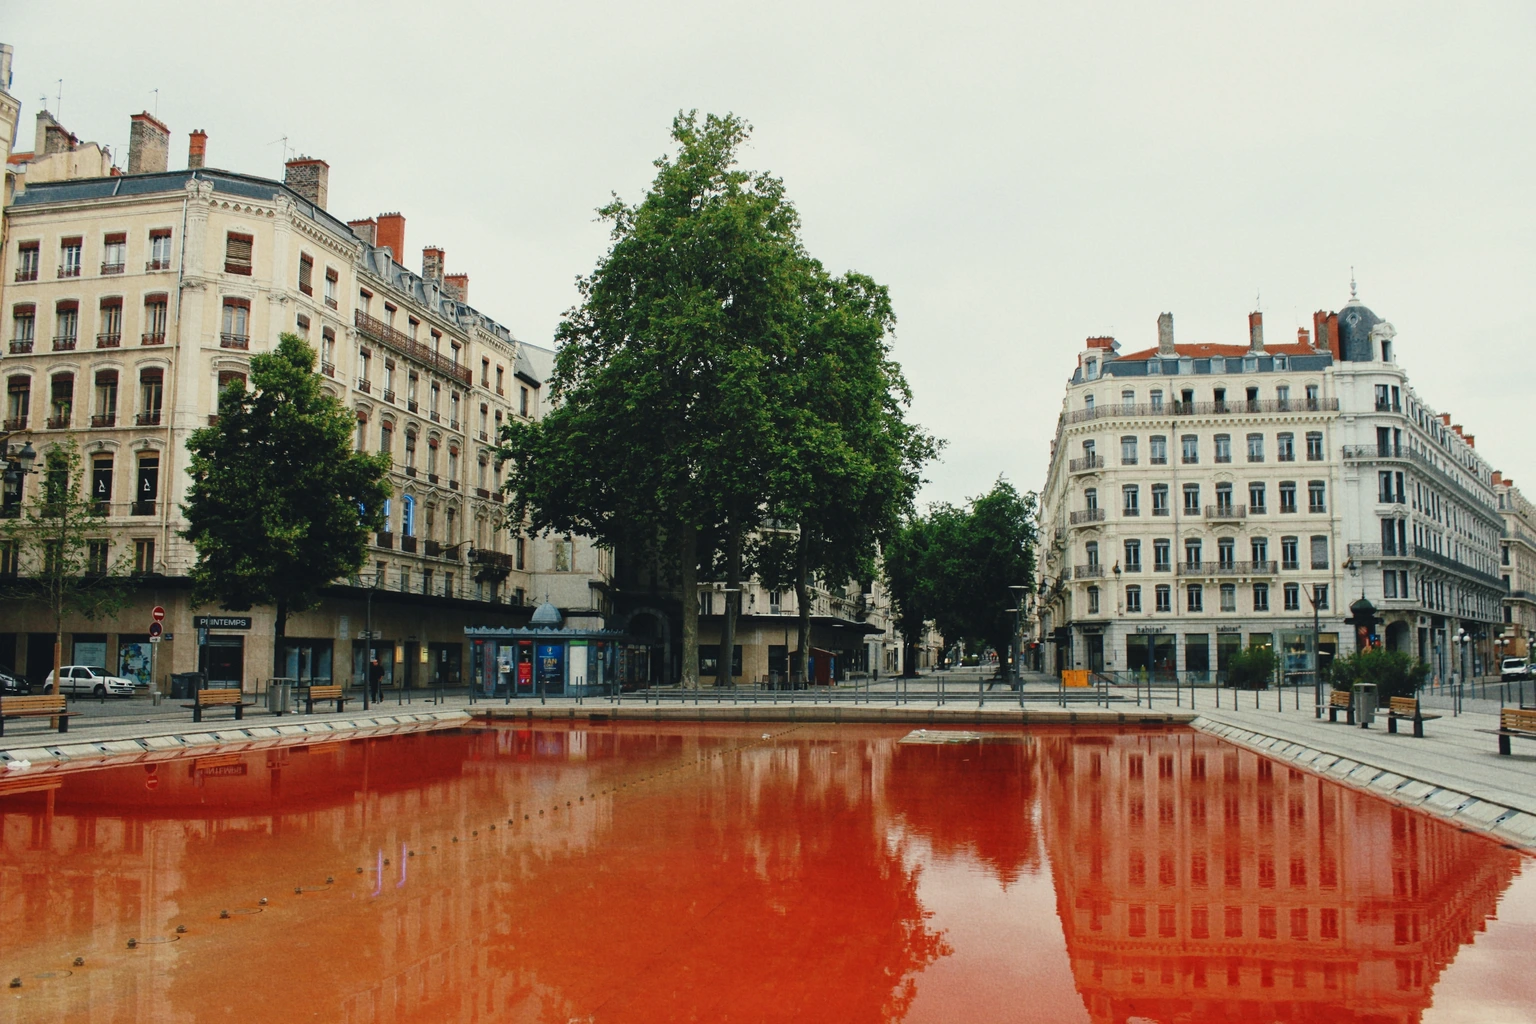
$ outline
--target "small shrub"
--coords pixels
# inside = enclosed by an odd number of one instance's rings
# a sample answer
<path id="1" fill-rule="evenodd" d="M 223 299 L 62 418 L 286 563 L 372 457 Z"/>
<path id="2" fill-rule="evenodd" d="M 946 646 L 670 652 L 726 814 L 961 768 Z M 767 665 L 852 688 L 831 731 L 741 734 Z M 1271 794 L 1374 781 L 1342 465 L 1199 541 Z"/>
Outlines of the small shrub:
<path id="1" fill-rule="evenodd" d="M 1267 687 L 1274 677 L 1278 661 L 1272 647 L 1255 645 L 1233 654 L 1229 662 L 1227 673 L 1230 685 L 1239 689 L 1262 689 Z"/>
<path id="2" fill-rule="evenodd" d="M 1356 683 L 1371 683 L 1376 684 L 1379 704 L 1385 705 L 1390 697 L 1413 697 L 1426 681 L 1430 666 L 1407 653 L 1379 648 L 1371 648 L 1353 655 L 1335 659 L 1329 672 L 1331 686 L 1338 690 L 1350 690 Z"/>

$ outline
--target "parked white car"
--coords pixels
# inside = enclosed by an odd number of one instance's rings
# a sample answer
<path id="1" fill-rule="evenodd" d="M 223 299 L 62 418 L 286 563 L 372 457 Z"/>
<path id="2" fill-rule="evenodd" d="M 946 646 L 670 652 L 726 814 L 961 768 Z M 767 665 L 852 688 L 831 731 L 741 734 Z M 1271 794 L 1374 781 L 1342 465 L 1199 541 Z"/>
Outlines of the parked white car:
<path id="1" fill-rule="evenodd" d="M 1501 667 L 1501 680 L 1508 681 L 1529 678 L 1530 672 L 1528 659 L 1520 657 L 1507 657 L 1502 660 Z"/>
<path id="2" fill-rule="evenodd" d="M 123 677 L 109 675 L 102 669 L 89 666 L 61 666 L 62 692 L 66 694 L 91 694 L 97 696 L 109 695 L 130 697 L 134 695 L 138 688 L 134 681 Z M 55 692 L 54 675 L 51 670 L 43 682 L 42 692 L 48 695 Z"/>

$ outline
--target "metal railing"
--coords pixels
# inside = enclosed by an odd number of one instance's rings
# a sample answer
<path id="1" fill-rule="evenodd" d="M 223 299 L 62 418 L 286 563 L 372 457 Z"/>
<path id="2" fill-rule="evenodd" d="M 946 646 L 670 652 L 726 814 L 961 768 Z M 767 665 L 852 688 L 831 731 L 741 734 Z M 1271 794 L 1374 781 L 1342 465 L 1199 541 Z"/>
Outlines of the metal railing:
<path id="1" fill-rule="evenodd" d="M 1271 560 L 1247 561 L 1203 561 L 1196 562 L 1178 562 L 1178 576 L 1237 576 L 1274 575 L 1276 571 L 1276 562 Z"/>
<path id="2" fill-rule="evenodd" d="M 1073 574 L 1074 579 L 1080 579 L 1103 578 L 1105 575 L 1105 567 L 1101 564 L 1092 564 L 1088 565 L 1082 565 L 1074 567 Z"/>
<path id="3" fill-rule="evenodd" d="M 359 331 L 387 346 L 469 386 L 473 384 L 473 376 L 469 368 L 442 356 L 397 330 L 359 310 L 354 313 L 354 324 Z"/>
<path id="4" fill-rule="evenodd" d="M 1503 589 L 1502 578 L 1453 559 L 1428 547 L 1410 542 L 1401 544 L 1385 545 L 1378 543 L 1351 543 L 1347 545 L 1347 554 L 1351 557 L 1370 559 L 1402 558 L 1422 560 L 1470 577 L 1478 581 Z"/>
<path id="5" fill-rule="evenodd" d="M 1073 511 L 1069 517 L 1069 524 L 1074 525 L 1105 521 L 1106 517 L 1106 511 L 1100 508 Z"/>
<path id="6" fill-rule="evenodd" d="M 1247 517 L 1247 505 L 1218 504 L 1205 506 L 1205 520 L 1223 520 L 1242 519 Z"/>
<path id="7" fill-rule="evenodd" d="M 1123 404 L 1098 406 L 1092 409 L 1075 410 L 1065 414 L 1065 423 L 1072 424 L 1102 419 L 1162 417 L 1166 418 L 1202 415 L 1237 415 L 1271 413 L 1310 413 L 1339 411 L 1338 398 L 1319 398 L 1315 399 L 1278 399 L 1220 402 L 1166 402 L 1156 407 L 1147 402 L 1129 406 Z"/>
<path id="8" fill-rule="evenodd" d="M 1096 454 L 1070 460 L 1069 465 L 1069 472 L 1082 472 L 1101 469 L 1105 468 L 1105 461 L 1103 457 Z"/>

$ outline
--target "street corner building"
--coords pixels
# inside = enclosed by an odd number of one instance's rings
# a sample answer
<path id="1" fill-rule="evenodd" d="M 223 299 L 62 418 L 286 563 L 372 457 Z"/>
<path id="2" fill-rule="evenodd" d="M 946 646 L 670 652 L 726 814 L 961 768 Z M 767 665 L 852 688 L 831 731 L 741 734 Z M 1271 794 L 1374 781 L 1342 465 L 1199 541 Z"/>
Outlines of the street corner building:
<path id="1" fill-rule="evenodd" d="M 1284 344 L 1266 344 L 1261 313 L 1249 315 L 1247 344 L 1175 342 L 1172 314 L 1158 317 L 1156 344 L 1125 354 L 1114 337 L 1088 338 L 1067 385 L 1042 495 L 1035 659 L 1039 668 L 1158 674 L 1193 682 L 1222 680 L 1233 652 L 1255 644 L 1274 648 L 1289 683 L 1308 673 L 1315 627 L 1320 664 L 1375 643 L 1429 662 L 1433 677 L 1488 672 L 1498 652 L 1523 653 L 1536 623 L 1529 504 L 1477 452 L 1474 438 L 1412 388 L 1395 349 L 1395 329 L 1357 299 L 1353 284 L 1350 299 L 1338 312 L 1321 311 Z"/>
<path id="2" fill-rule="evenodd" d="M 356 446 L 393 457 L 385 526 L 371 540 L 367 563 L 355 577 L 334 581 L 319 608 L 289 618 L 285 674 L 300 681 L 361 679 L 370 657 L 379 657 L 390 687 L 462 683 L 469 668 L 466 627 L 525 625 L 537 601 L 552 600 L 568 613 L 603 617 L 610 555 L 580 537 L 524 536 L 509 522 L 493 446 L 504 422 L 539 418 L 553 353 L 530 345 L 469 303 L 469 275 L 449 273 L 443 248 L 425 246 L 419 272 L 406 268 L 405 216 L 396 212 L 345 221 L 327 210 L 330 166 L 307 156 L 288 161 L 282 182 L 213 168 L 207 133 L 189 133 L 185 170 L 168 170 L 171 130 L 148 112 L 132 116 L 126 174 L 103 147 L 80 141 L 43 110 L 32 153 L 7 153 L 0 305 L 9 335 L 0 344 L 4 420 L 0 453 L 71 438 L 80 446 L 104 564 L 131 565 L 136 590 L 128 608 L 106 620 L 66 619 L 62 660 L 146 676 L 151 659 L 152 608 L 166 610 L 153 662 L 162 689 L 172 673 L 204 670 L 212 683 L 256 689 L 272 671 L 273 610 L 194 607 L 188 575 L 196 553 L 182 537 L 190 433 L 217 420 L 221 386 L 246 377 L 251 356 L 274 349 L 282 332 L 297 333 L 316 350 L 324 387 L 356 415 Z M 53 622 L 48 611 L 15 599 L 0 605 L 0 661 L 39 683 L 53 664 Z M 6 486 L 0 514 L 15 519 L 39 485 L 37 472 Z M 23 551 L 12 542 L 0 549 L 0 575 L 26 577 Z M 21 105 L 0 90 L 0 138 L 12 140 Z"/>

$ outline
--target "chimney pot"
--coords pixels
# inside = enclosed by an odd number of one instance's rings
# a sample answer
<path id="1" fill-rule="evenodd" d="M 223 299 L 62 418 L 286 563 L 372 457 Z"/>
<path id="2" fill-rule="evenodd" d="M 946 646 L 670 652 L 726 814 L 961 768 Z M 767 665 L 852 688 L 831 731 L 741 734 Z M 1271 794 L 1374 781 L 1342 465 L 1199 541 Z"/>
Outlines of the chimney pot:
<path id="1" fill-rule="evenodd" d="M 328 198 L 328 174 L 329 166 L 326 161 L 302 156 L 286 162 L 284 183 L 288 188 L 320 209 L 325 209 Z"/>
<path id="2" fill-rule="evenodd" d="M 1257 311 L 1249 314 L 1250 352 L 1257 354 L 1264 354 L 1262 313 Z"/>
<path id="3" fill-rule="evenodd" d="M 468 303 L 468 274 L 463 274 L 445 275 L 444 282 L 444 290 L 458 301 Z"/>
<path id="4" fill-rule="evenodd" d="M 401 262 L 404 257 L 405 229 L 405 218 L 399 212 L 382 213 L 377 216 L 377 247 L 390 249 L 391 257 L 397 262 Z"/>
<path id="5" fill-rule="evenodd" d="M 1158 349 L 1160 355 L 1172 356 L 1177 354 L 1174 339 L 1173 314 L 1165 312 L 1159 315 L 1157 323 L 1159 344 Z"/>
<path id="6" fill-rule="evenodd" d="M 207 140 L 207 133 L 201 129 L 189 133 L 188 169 L 199 169 L 205 166 L 205 159 Z"/>
<path id="7" fill-rule="evenodd" d="M 1310 347 L 1311 343 L 1311 338 L 1310 333 L 1306 327 L 1298 328 L 1297 335 L 1297 344 L 1304 347 Z"/>
<path id="8" fill-rule="evenodd" d="M 158 173 L 167 171 L 170 132 L 167 126 L 146 111 L 131 117 L 128 165 L 128 173 Z"/>

